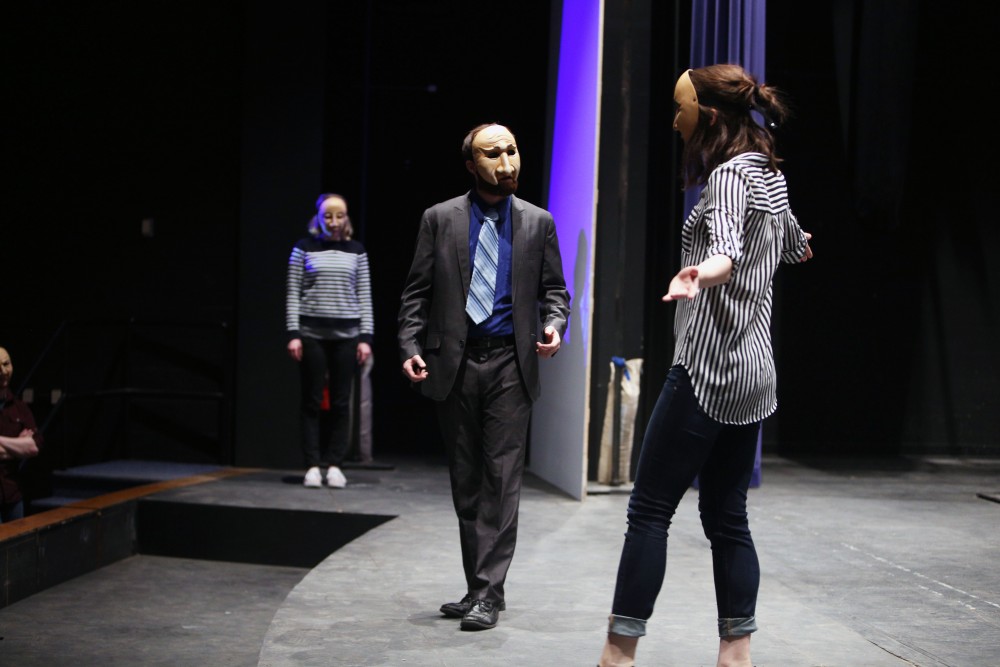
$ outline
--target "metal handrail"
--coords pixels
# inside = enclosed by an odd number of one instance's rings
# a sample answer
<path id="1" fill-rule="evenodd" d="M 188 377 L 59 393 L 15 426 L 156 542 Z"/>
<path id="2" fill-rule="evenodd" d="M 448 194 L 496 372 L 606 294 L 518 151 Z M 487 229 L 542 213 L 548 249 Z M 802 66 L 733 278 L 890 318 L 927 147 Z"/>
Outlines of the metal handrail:
<path id="1" fill-rule="evenodd" d="M 70 321 L 64 319 L 59 325 L 46 344 L 42 351 L 38 356 L 35 362 L 24 378 L 18 386 L 15 395 L 20 396 L 25 388 L 28 387 L 36 372 L 41 366 L 43 362 L 48 356 L 52 348 L 68 326 Z"/>
<path id="2" fill-rule="evenodd" d="M 138 398 L 214 400 L 219 402 L 218 455 L 223 463 L 231 463 L 233 458 L 232 445 L 227 439 L 230 432 L 226 420 L 230 417 L 227 402 L 229 396 L 226 391 L 227 382 L 223 380 L 223 391 L 187 391 L 127 386 L 77 392 L 64 389 L 57 400 L 51 407 L 39 429 L 44 433 L 51 427 L 67 402 L 88 399 Z M 33 365 L 19 385 L 16 395 L 21 395 L 26 387 L 30 386 L 39 370 L 51 356 L 53 349 L 60 340 L 65 340 L 72 328 L 78 326 L 121 326 L 126 328 L 126 346 L 131 340 L 131 327 L 138 326 L 163 327 L 192 327 L 213 326 L 225 331 L 229 324 L 225 321 L 164 320 L 142 320 L 135 318 L 100 318 L 84 320 L 63 320 L 51 336 Z M 227 376 L 223 365 L 223 378 Z"/>
<path id="3" fill-rule="evenodd" d="M 43 424 L 38 427 L 44 433 L 64 403 L 70 399 L 99 398 L 113 398 L 126 396 L 144 398 L 183 399 L 208 399 L 225 400 L 226 396 L 224 392 L 208 392 L 178 391 L 126 387 L 124 388 L 83 392 L 63 393 L 52 407 Z"/>

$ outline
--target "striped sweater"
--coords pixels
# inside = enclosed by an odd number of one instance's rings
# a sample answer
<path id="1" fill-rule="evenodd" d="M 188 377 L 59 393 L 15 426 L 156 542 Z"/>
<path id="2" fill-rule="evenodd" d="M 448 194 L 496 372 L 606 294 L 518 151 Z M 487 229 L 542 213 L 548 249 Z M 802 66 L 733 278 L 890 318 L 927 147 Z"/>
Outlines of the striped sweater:
<path id="1" fill-rule="evenodd" d="M 772 299 L 772 278 L 780 261 L 797 262 L 805 255 L 806 239 L 790 209 L 783 174 L 769 171 L 765 155 L 746 152 L 717 167 L 710 175 L 698 201 L 685 222 L 682 231 L 682 266 L 696 265 L 716 254 L 727 255 L 734 263 L 729 282 L 699 291 L 695 299 L 678 301 L 674 327 L 675 343 L 674 364 L 686 367 L 700 406 L 714 420 L 731 424 L 747 424 L 764 419 L 777 408 L 775 371 L 770 331 Z"/>
<path id="2" fill-rule="evenodd" d="M 373 315 L 368 257 L 362 244 L 356 241 L 334 241 L 308 237 L 297 242 L 290 255 L 287 278 L 286 307 L 286 327 L 289 339 L 305 337 L 325 339 L 358 336 L 361 341 L 371 343 L 373 334 Z"/>

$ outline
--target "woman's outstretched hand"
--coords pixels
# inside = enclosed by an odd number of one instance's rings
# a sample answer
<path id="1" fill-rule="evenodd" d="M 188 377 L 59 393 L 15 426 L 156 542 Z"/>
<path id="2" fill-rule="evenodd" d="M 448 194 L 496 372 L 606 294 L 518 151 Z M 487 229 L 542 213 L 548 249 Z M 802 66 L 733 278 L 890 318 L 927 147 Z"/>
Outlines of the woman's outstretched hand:
<path id="1" fill-rule="evenodd" d="M 680 270 L 671 281 L 668 289 L 668 293 L 662 297 L 662 302 L 667 302 L 685 299 L 694 299 L 700 289 L 699 278 L 699 271 L 697 266 L 688 266 Z"/>

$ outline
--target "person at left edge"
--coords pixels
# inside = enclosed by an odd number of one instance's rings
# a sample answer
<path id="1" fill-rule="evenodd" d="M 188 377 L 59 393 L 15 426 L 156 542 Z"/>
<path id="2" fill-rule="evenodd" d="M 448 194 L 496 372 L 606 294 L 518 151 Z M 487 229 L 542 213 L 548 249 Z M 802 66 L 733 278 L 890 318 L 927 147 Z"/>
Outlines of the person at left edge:
<path id="1" fill-rule="evenodd" d="M 37 456 L 43 443 L 43 436 L 39 431 L 29 406 L 12 393 L 10 384 L 12 379 L 13 369 L 11 357 L 5 348 L 0 347 L 0 524 L 24 517 L 24 502 L 20 474 L 21 466 L 26 459 Z"/>
<path id="2" fill-rule="evenodd" d="M 290 255 L 287 278 L 286 319 L 288 355 L 300 365 L 302 445 L 307 471 L 303 482 L 306 487 L 319 488 L 323 483 L 322 466 L 327 465 L 325 480 L 330 488 L 343 488 L 348 482 L 340 468 L 349 448 L 348 427 L 351 389 L 358 365 L 363 365 L 372 353 L 373 318 L 368 257 L 363 244 L 351 238 L 346 199 L 340 195 L 327 193 L 319 196 L 316 204 L 317 212 L 308 225 L 309 236 L 297 242 Z M 331 425 L 329 441 L 320 444 L 320 414 L 324 385 L 328 385 Z"/>
<path id="3" fill-rule="evenodd" d="M 463 140 L 462 154 L 473 185 L 469 192 L 427 208 L 420 223 L 413 259 L 401 298 L 398 338 L 403 372 L 416 390 L 434 402 L 448 458 L 453 503 L 457 516 L 466 590 L 462 600 L 441 606 L 443 615 L 460 619 L 463 631 L 494 628 L 505 605 L 504 583 L 515 548 L 519 499 L 532 401 L 539 396 L 538 357 L 551 357 L 558 351 L 569 315 L 569 296 L 564 280 L 555 223 L 550 213 L 515 196 L 522 161 L 513 133 L 506 127 L 492 123 L 474 127 Z M 488 282 L 475 262 L 484 248 L 497 249 L 493 301 L 470 303 L 470 292 L 480 295 L 478 286 Z M 496 234 L 489 234 L 486 225 L 495 225 Z M 469 290 L 475 276 L 478 289 Z"/>

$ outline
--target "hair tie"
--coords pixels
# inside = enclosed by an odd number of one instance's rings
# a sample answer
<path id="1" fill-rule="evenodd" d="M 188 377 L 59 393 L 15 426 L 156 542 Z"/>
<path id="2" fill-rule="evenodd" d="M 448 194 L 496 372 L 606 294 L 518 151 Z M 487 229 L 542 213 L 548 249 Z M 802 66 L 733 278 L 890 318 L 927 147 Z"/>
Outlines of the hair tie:
<path id="1" fill-rule="evenodd" d="M 763 119 L 766 128 L 773 131 L 779 128 L 777 121 L 776 123 L 762 108 L 760 92 L 762 87 L 761 85 L 755 82 L 753 85 L 752 96 L 752 101 L 749 107 L 749 111 L 755 111 L 760 114 Z"/>
<path id="2" fill-rule="evenodd" d="M 764 121 L 765 127 L 770 130 L 773 131 L 778 129 L 778 123 L 774 121 L 771 117 L 755 104 L 750 104 L 747 112 L 753 112 L 755 111 L 760 114 Z"/>

